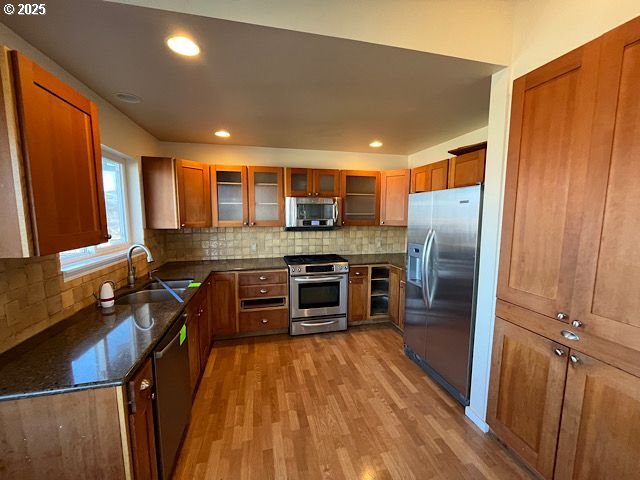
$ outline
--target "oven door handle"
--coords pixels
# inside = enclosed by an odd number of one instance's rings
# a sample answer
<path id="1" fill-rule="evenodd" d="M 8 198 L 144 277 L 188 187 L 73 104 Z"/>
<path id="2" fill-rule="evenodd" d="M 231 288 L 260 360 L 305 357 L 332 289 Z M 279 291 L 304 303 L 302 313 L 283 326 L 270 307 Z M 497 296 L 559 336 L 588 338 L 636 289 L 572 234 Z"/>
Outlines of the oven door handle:
<path id="1" fill-rule="evenodd" d="M 320 282 L 333 281 L 337 281 L 341 280 L 341 278 L 336 276 L 332 277 L 319 277 L 311 279 L 307 278 L 298 278 L 294 277 L 294 281 L 300 283 L 313 283 Z"/>
<path id="2" fill-rule="evenodd" d="M 308 322 L 301 322 L 300 325 L 304 327 L 325 326 L 333 324 L 338 322 L 338 320 L 330 320 L 332 321 L 316 322 L 312 322 L 314 323 Z"/>

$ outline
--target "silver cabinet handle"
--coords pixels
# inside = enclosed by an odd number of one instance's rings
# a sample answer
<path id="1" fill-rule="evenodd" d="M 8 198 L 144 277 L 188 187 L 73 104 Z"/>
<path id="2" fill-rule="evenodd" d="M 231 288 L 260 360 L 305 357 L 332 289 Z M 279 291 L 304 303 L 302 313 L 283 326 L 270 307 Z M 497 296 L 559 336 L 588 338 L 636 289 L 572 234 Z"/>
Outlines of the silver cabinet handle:
<path id="1" fill-rule="evenodd" d="M 557 356 L 562 357 L 566 354 L 566 351 L 560 348 L 556 348 L 555 347 L 554 352 Z"/>
<path id="2" fill-rule="evenodd" d="M 267 280 L 267 277 L 263 276 L 261 276 L 260 275 L 259 280 L 263 281 Z"/>
<path id="3" fill-rule="evenodd" d="M 556 317 L 556 319 L 562 321 L 567 319 L 568 317 L 568 315 L 566 313 L 562 312 L 557 312 Z"/>
<path id="4" fill-rule="evenodd" d="M 567 330 L 563 330 L 562 329 L 561 334 L 565 339 L 572 341 L 579 341 L 579 336 L 572 332 Z"/>
<path id="5" fill-rule="evenodd" d="M 144 391 L 150 388 L 151 387 L 151 383 L 150 380 L 146 379 L 143 379 L 140 384 L 140 388 L 139 386 L 140 391 Z"/>
<path id="6" fill-rule="evenodd" d="M 262 294 L 264 294 L 268 293 L 268 290 L 266 289 L 260 289 L 260 291 L 258 291 Z"/>
<path id="7" fill-rule="evenodd" d="M 267 319 L 262 319 L 261 322 L 262 324 L 266 324 L 270 321 Z"/>
<path id="8" fill-rule="evenodd" d="M 577 365 L 581 363 L 581 362 L 580 358 L 573 354 L 572 353 L 569 357 L 573 365 Z"/>
<path id="9" fill-rule="evenodd" d="M 571 324 L 574 328 L 580 328 L 584 325 L 582 321 L 576 319 L 572 321 Z"/>
<path id="10" fill-rule="evenodd" d="M 357 276 L 360 276 L 361 274 L 361 272 L 355 272 L 356 277 Z"/>
<path id="11" fill-rule="evenodd" d="M 380 225 L 384 225 L 384 221 L 379 222 L 382 224 Z"/>

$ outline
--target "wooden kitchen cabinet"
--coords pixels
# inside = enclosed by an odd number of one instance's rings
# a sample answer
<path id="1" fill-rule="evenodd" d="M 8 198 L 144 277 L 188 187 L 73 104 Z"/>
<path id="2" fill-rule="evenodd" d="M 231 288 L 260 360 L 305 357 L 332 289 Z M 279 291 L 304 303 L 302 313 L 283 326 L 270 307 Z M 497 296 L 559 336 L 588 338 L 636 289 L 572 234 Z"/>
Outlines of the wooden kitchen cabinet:
<path id="1" fill-rule="evenodd" d="M 287 168 L 285 172 L 285 195 L 295 197 L 309 196 L 330 197 L 336 197 L 340 196 L 340 170 L 326 169 Z"/>
<path id="2" fill-rule="evenodd" d="M 200 306 L 191 301 L 187 307 L 187 318 L 186 322 L 187 332 L 187 343 L 189 359 L 190 381 L 192 395 L 195 394 L 201 371 L 200 348 L 200 338 L 199 307 Z"/>
<path id="3" fill-rule="evenodd" d="M 381 176 L 380 225 L 395 226 L 407 226 L 408 212 L 408 198 L 410 187 L 410 170 L 406 169 L 401 170 L 383 171 Z"/>
<path id="4" fill-rule="evenodd" d="M 495 434 L 522 457 L 532 468 L 548 479 L 553 478 L 557 441 L 567 368 L 569 349 L 561 345 L 501 319 L 497 317 L 493 343 L 493 358 L 487 416 L 487 421 Z"/>
<path id="5" fill-rule="evenodd" d="M 484 177 L 486 158 L 486 148 L 477 150 L 459 155 L 451 158 L 448 163 L 448 179 L 447 188 L 454 188 L 470 186 L 484 182 Z"/>
<path id="6" fill-rule="evenodd" d="M 224 336 L 232 335 L 238 332 L 237 321 L 238 306 L 237 273 L 213 273 L 211 276 L 213 282 L 212 287 L 209 291 L 211 310 L 211 330 L 213 338 Z"/>
<path id="7" fill-rule="evenodd" d="M 153 407 L 153 394 L 154 390 L 152 364 L 151 360 L 147 359 L 142 367 L 137 371 L 128 384 L 129 402 L 129 431 L 133 471 L 135 480 L 153 480 L 158 478 Z"/>
<path id="8" fill-rule="evenodd" d="M 95 104 L 20 53 L 3 49 L 1 63 L 3 116 L 0 122 L 0 171 L 3 181 L 0 197 L 3 206 L 0 217 L 3 227 L 3 234 L 0 240 L 0 258 L 39 256 L 107 242 L 108 236 L 102 174 L 102 161 L 97 108 Z M 24 180 L 19 174 L 24 168 Z"/>
<path id="9" fill-rule="evenodd" d="M 343 212 L 342 219 L 343 225 L 355 226 L 378 225 L 380 216 L 380 172 L 374 171 L 354 171 L 348 170 L 340 172 L 341 177 L 341 195 L 343 198 Z"/>
<path id="10" fill-rule="evenodd" d="M 248 189 L 249 223 L 250 226 L 280 226 L 284 225 L 284 206 L 283 169 L 280 167 L 270 167 L 248 166 L 248 179 L 249 185 Z"/>
<path id="11" fill-rule="evenodd" d="M 389 316 L 392 322 L 401 329 L 403 328 L 404 306 L 404 297 L 406 281 L 403 285 L 404 279 L 404 270 L 394 267 L 390 267 L 389 276 Z"/>
<path id="12" fill-rule="evenodd" d="M 349 272 L 348 301 L 348 315 L 347 319 L 349 323 L 366 320 L 369 304 L 369 286 L 368 267 L 352 267 Z"/>
<path id="13" fill-rule="evenodd" d="M 414 193 L 441 190 L 447 188 L 448 182 L 449 159 L 446 159 L 441 161 L 418 167 L 412 168 L 410 174 L 411 179 L 410 188 L 410 193 Z"/>
<path id="14" fill-rule="evenodd" d="M 556 480 L 581 479 L 605 479 L 628 480 L 637 479 L 640 471 L 640 457 L 638 453 L 638 440 L 640 436 L 640 378 L 636 377 L 572 349 L 568 371 L 558 449 L 558 460 L 555 471 Z"/>
<path id="15" fill-rule="evenodd" d="M 197 304 L 198 304 L 197 311 L 198 328 L 199 356 L 201 372 L 204 372 L 208 359 L 210 351 L 211 339 L 211 335 L 209 299 L 209 290 L 208 286 L 210 281 L 208 279 L 200 288 L 198 293 Z"/>
<path id="16" fill-rule="evenodd" d="M 498 298 L 553 318 L 569 319 L 579 244 L 581 222 L 585 208 L 585 198 L 594 195 L 586 186 L 585 179 L 588 165 L 598 70 L 599 42 L 593 41 L 515 80 L 513 94 L 498 287 Z"/>
<path id="17" fill-rule="evenodd" d="M 146 227 L 152 229 L 200 228 L 211 226 L 212 219 L 211 208 L 211 194 L 209 165 L 203 163 L 164 157 L 142 157 L 142 176 L 145 206 Z"/>
<path id="18" fill-rule="evenodd" d="M 212 200 L 212 225 L 219 227 L 240 227 L 248 225 L 248 191 L 247 166 L 226 166 L 216 165 L 210 167 L 211 182 L 212 188 L 211 192 Z"/>

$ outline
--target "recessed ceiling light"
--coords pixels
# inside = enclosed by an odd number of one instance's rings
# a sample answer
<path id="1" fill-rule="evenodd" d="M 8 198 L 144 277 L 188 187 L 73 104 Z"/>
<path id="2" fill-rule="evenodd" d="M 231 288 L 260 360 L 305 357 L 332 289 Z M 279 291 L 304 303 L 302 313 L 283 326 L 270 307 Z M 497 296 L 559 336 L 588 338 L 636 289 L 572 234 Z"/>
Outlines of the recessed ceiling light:
<path id="1" fill-rule="evenodd" d="M 369 146 L 374 148 L 378 148 L 382 146 L 383 146 L 383 144 L 382 142 L 378 140 L 373 140 L 369 145 Z"/>
<path id="2" fill-rule="evenodd" d="M 130 93 L 122 92 L 118 92 L 113 95 L 117 98 L 117 99 L 123 102 L 132 104 L 136 104 L 141 102 L 141 98 L 138 96 Z"/>
<path id="3" fill-rule="evenodd" d="M 225 130 L 219 130 L 215 132 L 214 135 L 221 138 L 228 138 L 231 136 L 229 132 Z"/>
<path id="4" fill-rule="evenodd" d="M 170 49 L 177 53 L 181 55 L 188 56 L 195 56 L 200 53 L 200 49 L 198 45 L 192 40 L 186 37 L 182 36 L 172 36 L 167 40 L 167 44 Z"/>

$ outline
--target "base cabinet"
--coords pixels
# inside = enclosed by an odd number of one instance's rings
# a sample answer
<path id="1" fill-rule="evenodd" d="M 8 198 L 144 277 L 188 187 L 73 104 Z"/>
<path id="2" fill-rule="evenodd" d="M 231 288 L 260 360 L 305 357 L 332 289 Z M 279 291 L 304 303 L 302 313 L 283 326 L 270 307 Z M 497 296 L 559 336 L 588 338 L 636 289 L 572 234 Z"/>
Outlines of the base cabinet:
<path id="1" fill-rule="evenodd" d="M 128 385 L 130 401 L 129 430 L 133 471 L 135 480 L 154 480 L 158 478 L 153 409 L 153 377 L 151 360 L 149 359 L 130 381 Z"/>
<path id="2" fill-rule="evenodd" d="M 212 288 L 210 289 L 211 319 L 211 331 L 213 338 L 231 335 L 237 333 L 237 273 L 213 273 L 211 277 L 212 279 Z"/>

